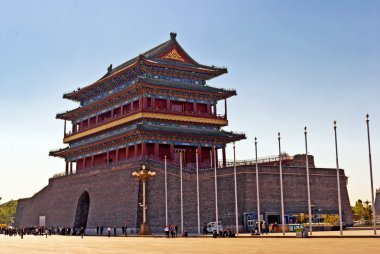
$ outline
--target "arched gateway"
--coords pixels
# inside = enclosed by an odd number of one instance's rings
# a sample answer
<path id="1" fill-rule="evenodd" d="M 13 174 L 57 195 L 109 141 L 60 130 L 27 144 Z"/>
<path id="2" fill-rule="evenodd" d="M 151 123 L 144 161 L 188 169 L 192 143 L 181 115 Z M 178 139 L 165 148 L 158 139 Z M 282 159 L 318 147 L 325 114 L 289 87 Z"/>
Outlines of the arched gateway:
<path id="1" fill-rule="evenodd" d="M 89 193 L 86 191 L 84 191 L 81 195 L 79 199 L 76 211 L 74 226 L 75 229 L 82 228 L 80 227 L 86 228 L 87 224 L 88 212 L 89 212 L 90 200 Z"/>

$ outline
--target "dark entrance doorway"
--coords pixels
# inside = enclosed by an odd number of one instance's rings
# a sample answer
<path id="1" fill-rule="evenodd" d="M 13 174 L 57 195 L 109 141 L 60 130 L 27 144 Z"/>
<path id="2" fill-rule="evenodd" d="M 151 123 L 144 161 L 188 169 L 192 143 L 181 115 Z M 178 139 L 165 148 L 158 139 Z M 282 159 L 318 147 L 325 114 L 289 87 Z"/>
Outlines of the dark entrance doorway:
<path id="1" fill-rule="evenodd" d="M 275 223 L 280 224 L 280 215 L 268 215 L 268 225 L 277 222 Z"/>
<path id="2" fill-rule="evenodd" d="M 78 202 L 75 219 L 74 226 L 75 229 L 80 229 L 81 227 L 86 228 L 90 202 L 89 193 L 86 191 L 84 191 L 81 195 Z"/>

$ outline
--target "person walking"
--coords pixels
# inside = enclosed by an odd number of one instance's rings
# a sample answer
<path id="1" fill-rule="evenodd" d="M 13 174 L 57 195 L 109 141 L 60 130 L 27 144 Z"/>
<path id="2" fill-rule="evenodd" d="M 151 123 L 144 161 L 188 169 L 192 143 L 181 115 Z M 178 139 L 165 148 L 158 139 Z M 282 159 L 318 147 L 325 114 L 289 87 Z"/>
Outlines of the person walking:
<path id="1" fill-rule="evenodd" d="M 117 227 L 115 225 L 114 230 L 114 236 L 117 236 Z"/>
<path id="2" fill-rule="evenodd" d="M 97 224 L 96 229 L 96 234 L 99 235 L 99 226 Z"/>
<path id="3" fill-rule="evenodd" d="M 204 223 L 203 228 L 203 235 L 207 235 L 208 233 L 207 227 L 206 223 Z"/>
<path id="4" fill-rule="evenodd" d="M 103 235 L 103 231 L 104 229 L 103 225 L 101 225 L 100 230 L 100 234 Z"/>
<path id="5" fill-rule="evenodd" d="M 80 229 L 80 233 L 82 240 L 84 235 L 85 230 L 82 226 Z"/>
<path id="6" fill-rule="evenodd" d="M 175 234 L 175 229 L 174 225 L 171 225 L 170 228 L 171 237 L 174 238 Z"/>
<path id="7" fill-rule="evenodd" d="M 109 227 L 107 228 L 108 236 L 109 238 L 111 234 L 111 228 Z"/>
<path id="8" fill-rule="evenodd" d="M 263 235 L 264 233 L 267 234 L 268 234 L 268 229 L 265 221 L 263 221 L 262 224 L 261 229 L 263 230 L 261 231 Z"/>

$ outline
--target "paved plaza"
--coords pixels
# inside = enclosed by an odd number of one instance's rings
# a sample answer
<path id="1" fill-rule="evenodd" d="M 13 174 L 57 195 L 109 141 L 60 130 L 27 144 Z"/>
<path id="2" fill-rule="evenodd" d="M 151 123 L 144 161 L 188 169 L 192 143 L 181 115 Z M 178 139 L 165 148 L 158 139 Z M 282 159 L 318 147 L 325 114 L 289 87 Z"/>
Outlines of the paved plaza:
<path id="1" fill-rule="evenodd" d="M 140 237 L 136 236 L 126 237 L 106 237 L 86 236 L 82 239 L 77 236 L 46 236 L 25 236 L 23 240 L 18 236 L 12 237 L 0 235 L 0 253 L 26 253 L 30 254 L 57 253 L 77 253 L 86 254 L 105 253 L 109 254 L 124 253 L 213 253 L 285 253 L 316 253 L 320 254 L 335 253 L 380 253 L 380 237 L 367 237 L 372 233 L 369 231 L 349 231 L 344 234 L 351 237 L 336 237 L 338 232 L 328 232 L 315 233 L 315 237 L 306 239 L 296 238 L 291 233 L 285 237 L 280 237 L 280 234 L 272 234 L 271 237 L 250 237 L 246 234 L 236 238 L 221 238 L 215 239 L 211 237 L 193 237 L 168 239 L 164 237 Z"/>

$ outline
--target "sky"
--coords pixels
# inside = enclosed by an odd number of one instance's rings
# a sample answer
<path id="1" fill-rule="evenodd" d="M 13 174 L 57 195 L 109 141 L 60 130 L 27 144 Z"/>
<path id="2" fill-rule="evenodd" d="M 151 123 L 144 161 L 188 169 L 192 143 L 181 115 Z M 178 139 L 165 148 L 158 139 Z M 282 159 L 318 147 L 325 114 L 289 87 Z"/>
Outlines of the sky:
<path id="1" fill-rule="evenodd" d="M 238 96 L 228 99 L 229 126 L 224 129 L 246 133 L 247 139 L 236 144 L 237 160 L 254 159 L 254 137 L 258 138 L 258 157 L 278 154 L 277 132 L 281 132 L 281 149 L 291 155 L 305 153 L 303 128 L 307 125 L 309 154 L 314 154 L 316 167 L 336 168 L 333 120 L 337 121 L 339 165 L 348 177 L 348 188 L 351 204 L 358 199 L 370 200 L 370 184 L 367 133 L 365 115 L 370 114 L 372 161 L 375 188 L 380 188 L 380 1 L 321 0 L 313 1 L 304 0 L 222 1 L 201 0 L 185 1 L 102 1 L 78 0 L 54 1 L 0 0 L 0 148 L 0 195 L 2 203 L 12 199 L 29 197 L 43 188 L 54 174 L 64 171 L 64 160 L 48 156 L 49 151 L 63 147 L 63 121 L 54 118 L 57 113 L 78 107 L 77 103 L 61 98 L 64 93 L 89 85 L 104 75 L 109 64 L 116 66 L 169 39 L 169 32 L 177 32 L 177 40 L 193 59 L 203 64 L 228 67 L 228 73 L 212 80 L 207 84 L 217 87 L 237 89 Z M 227 145 L 227 158 L 232 159 L 232 145 Z M 224 109 L 222 102 L 217 111 L 223 113 Z"/>

